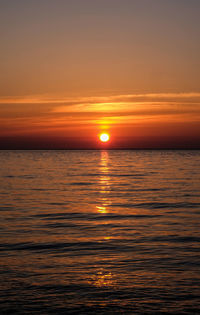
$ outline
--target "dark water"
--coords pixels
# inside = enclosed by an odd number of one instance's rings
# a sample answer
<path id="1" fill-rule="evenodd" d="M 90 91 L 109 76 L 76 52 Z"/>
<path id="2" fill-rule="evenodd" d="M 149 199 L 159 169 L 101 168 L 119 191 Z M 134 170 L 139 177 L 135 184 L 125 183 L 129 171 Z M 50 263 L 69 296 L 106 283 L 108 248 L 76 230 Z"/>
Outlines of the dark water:
<path id="1" fill-rule="evenodd" d="M 1 216 L 0 231 L 1 239 L 0 251 L 1 259 L 0 306 L 1 314 L 162 314 L 166 313 L 179 314 L 200 314 L 200 151 L 0 151 L 1 172 L 0 204 Z"/>

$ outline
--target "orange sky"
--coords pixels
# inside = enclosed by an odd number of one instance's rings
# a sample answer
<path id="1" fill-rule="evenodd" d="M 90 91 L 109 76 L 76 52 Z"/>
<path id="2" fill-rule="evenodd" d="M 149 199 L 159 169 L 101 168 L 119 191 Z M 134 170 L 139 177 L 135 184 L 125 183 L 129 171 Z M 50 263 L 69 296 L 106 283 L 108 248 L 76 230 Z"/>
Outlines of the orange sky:
<path id="1" fill-rule="evenodd" d="M 190 147 L 190 140 L 193 147 L 195 141 L 199 142 L 200 128 L 200 93 L 189 93 L 175 94 L 152 94 L 120 95 L 101 97 L 64 98 L 60 99 L 53 97 L 42 97 L 16 98 L 0 98 L 0 110 L 1 114 L 0 123 L 0 127 L 1 137 L 20 139 L 26 138 L 35 139 L 40 142 L 41 137 L 44 144 L 45 137 L 49 148 L 49 143 L 56 148 L 58 143 L 58 148 L 99 147 L 97 135 L 102 131 L 110 132 L 111 138 L 111 147 L 163 147 L 165 141 L 168 148 L 171 140 L 173 148 L 174 146 L 172 139 L 175 138 L 175 143 L 179 148 L 178 141 L 179 138 L 181 148 L 185 142 Z"/>
<path id="2" fill-rule="evenodd" d="M 117 0 L 55 1 L 51 0 L 37 1 L 12 0 L 8 2 L 0 2 L 1 37 L 0 82 L 0 149 L 33 148 L 103 148 L 97 137 L 102 130 L 110 133 L 111 139 L 109 144 L 103 144 L 107 148 L 200 148 L 200 66 L 199 62 L 200 48 L 199 40 L 200 26 L 199 15 L 200 1 L 170 0 L 166 1 L 150 0 L 121 1 Z"/>

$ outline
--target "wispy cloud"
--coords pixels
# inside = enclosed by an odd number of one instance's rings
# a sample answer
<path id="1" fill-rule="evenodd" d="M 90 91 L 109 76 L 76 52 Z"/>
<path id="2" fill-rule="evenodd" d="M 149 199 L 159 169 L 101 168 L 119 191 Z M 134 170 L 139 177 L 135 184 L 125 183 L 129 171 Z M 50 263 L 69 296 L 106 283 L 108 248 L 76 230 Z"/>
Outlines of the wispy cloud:
<path id="1" fill-rule="evenodd" d="M 56 104 L 60 104 L 65 103 L 69 104 L 86 103 L 98 103 L 113 102 L 132 101 L 136 101 L 154 100 L 158 99 L 163 100 L 177 100 L 181 101 L 188 100 L 200 100 L 200 92 L 191 92 L 187 93 L 157 93 L 135 94 L 124 94 L 105 96 L 100 96 L 78 97 L 68 97 L 62 96 L 62 97 L 47 95 L 37 95 L 10 97 L 9 96 L 5 97 L 0 97 L 0 104 Z"/>

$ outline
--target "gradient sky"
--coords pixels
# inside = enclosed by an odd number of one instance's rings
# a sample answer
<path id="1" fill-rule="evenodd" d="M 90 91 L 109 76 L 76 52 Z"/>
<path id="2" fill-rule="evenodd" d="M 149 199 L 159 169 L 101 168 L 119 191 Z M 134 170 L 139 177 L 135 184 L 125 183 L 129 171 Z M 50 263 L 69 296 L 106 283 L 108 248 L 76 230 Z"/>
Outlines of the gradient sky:
<path id="1" fill-rule="evenodd" d="M 0 148 L 102 148 L 98 141 L 98 134 L 102 131 L 108 131 L 111 136 L 111 141 L 106 148 L 200 148 L 200 18 L 200 0 L 194 0 L 6 0 L 0 0 L 0 37 L 1 41 L 0 60 Z"/>

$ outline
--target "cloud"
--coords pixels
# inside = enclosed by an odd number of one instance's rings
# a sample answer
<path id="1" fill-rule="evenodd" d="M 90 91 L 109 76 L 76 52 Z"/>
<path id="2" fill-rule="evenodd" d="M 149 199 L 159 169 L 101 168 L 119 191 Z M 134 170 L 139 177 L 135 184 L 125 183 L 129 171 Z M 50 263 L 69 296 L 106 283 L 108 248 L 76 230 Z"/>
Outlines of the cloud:
<path id="1" fill-rule="evenodd" d="M 165 100 L 177 100 L 181 101 L 192 100 L 200 100 L 200 92 L 190 92 L 188 93 L 157 93 L 135 94 L 124 94 L 105 96 L 100 96 L 78 97 L 62 97 L 47 95 L 41 95 L 9 97 L 0 97 L 0 104 L 61 104 L 65 103 L 71 105 L 69 104 L 93 103 L 116 102 L 129 101 L 133 101 L 158 100 L 156 99 Z"/>

